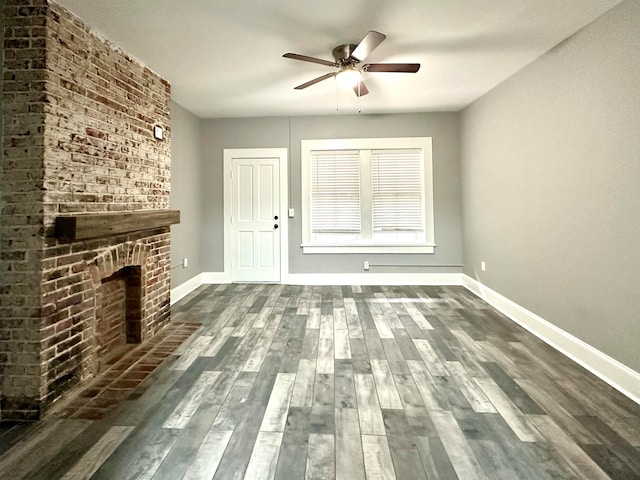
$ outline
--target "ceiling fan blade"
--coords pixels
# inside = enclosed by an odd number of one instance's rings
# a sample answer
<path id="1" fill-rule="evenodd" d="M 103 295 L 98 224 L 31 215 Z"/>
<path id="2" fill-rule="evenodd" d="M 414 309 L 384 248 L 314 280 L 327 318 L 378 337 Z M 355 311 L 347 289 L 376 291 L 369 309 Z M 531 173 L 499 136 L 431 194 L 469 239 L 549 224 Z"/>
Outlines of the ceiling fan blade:
<path id="1" fill-rule="evenodd" d="M 420 64 L 414 63 L 376 63 L 374 64 L 367 64 L 362 67 L 364 71 L 371 72 L 382 72 L 411 73 L 415 73 L 420 69 Z"/>
<path id="2" fill-rule="evenodd" d="M 332 77 L 336 75 L 336 74 L 337 73 L 333 72 L 318 77 L 314 79 L 302 84 L 295 87 L 294 89 L 296 89 L 300 90 L 308 87 L 327 79 Z"/>
<path id="3" fill-rule="evenodd" d="M 386 35 L 372 30 L 368 32 L 355 49 L 351 55 L 351 56 L 360 61 L 364 60 L 379 44 L 386 39 Z"/>
<path id="4" fill-rule="evenodd" d="M 369 91 L 364 83 L 365 82 L 360 81 L 358 86 L 358 84 L 357 84 L 353 87 L 354 93 L 355 91 L 356 96 L 360 96 L 360 97 L 368 94 L 370 92 Z"/>
<path id="5" fill-rule="evenodd" d="M 328 61 L 326 60 L 308 56 L 292 53 L 285 53 L 282 57 L 298 60 L 319 64 L 327 66 L 335 67 L 339 66 L 334 62 Z"/>

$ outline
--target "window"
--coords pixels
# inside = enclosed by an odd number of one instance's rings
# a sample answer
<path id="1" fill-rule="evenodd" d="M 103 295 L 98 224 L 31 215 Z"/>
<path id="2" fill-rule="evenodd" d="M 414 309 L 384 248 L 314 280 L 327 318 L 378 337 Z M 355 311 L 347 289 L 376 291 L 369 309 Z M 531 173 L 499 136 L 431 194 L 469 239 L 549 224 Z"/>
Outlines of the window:
<path id="1" fill-rule="evenodd" d="M 355 150 L 348 151 L 311 151 L 311 229 L 314 234 L 315 238 L 331 238 L 342 234 L 352 238 L 361 231 L 360 182 L 359 151 Z"/>
<path id="2" fill-rule="evenodd" d="M 320 140 L 305 140 L 301 141 L 303 206 L 303 253 L 434 253 L 431 138 L 421 137 L 403 138 Z"/>

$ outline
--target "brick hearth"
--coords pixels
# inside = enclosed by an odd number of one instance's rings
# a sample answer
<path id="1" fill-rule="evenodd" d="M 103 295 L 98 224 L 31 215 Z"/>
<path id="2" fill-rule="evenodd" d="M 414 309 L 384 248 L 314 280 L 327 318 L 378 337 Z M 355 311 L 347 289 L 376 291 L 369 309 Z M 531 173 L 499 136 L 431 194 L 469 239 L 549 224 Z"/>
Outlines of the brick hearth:
<path id="1" fill-rule="evenodd" d="M 0 257 L 0 366 L 1 380 L 0 417 L 5 418 L 37 418 L 66 391 L 97 373 L 101 355 L 109 355 L 105 342 L 118 349 L 126 342 L 145 341 L 170 321 L 170 234 L 168 226 L 79 241 L 58 240 L 54 236 L 55 218 L 60 215 L 169 209 L 170 185 L 169 83 L 85 26 L 77 17 L 51 1 L 41 0 L 6 0 L 4 10 L 2 135 Z M 104 326 L 97 320 L 105 293 L 102 281 L 121 271 L 136 273 L 138 280 L 125 280 L 125 302 L 138 311 L 124 315 L 124 338 L 120 332 L 108 341 L 96 335 Z M 165 130 L 164 141 L 154 140 L 151 129 L 157 124 Z"/>

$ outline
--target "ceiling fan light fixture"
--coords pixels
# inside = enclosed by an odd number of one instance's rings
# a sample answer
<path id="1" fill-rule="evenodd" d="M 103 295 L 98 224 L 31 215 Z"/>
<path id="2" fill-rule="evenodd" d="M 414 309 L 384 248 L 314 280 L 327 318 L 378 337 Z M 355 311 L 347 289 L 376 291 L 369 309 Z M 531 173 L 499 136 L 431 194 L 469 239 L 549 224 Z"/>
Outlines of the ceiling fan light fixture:
<path id="1" fill-rule="evenodd" d="M 362 72 L 355 68 L 351 67 L 349 68 L 345 68 L 339 71 L 336 75 L 336 82 L 340 88 L 353 88 L 358 85 L 362 78 Z"/>

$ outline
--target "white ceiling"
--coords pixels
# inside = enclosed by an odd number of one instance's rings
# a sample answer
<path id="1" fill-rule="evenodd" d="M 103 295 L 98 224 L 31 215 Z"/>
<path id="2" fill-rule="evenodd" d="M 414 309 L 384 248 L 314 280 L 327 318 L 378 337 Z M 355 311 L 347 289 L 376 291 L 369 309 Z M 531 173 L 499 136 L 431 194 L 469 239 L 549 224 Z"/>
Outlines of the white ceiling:
<path id="1" fill-rule="evenodd" d="M 321 65 L 282 58 L 282 53 L 291 52 L 332 60 L 331 51 L 338 44 L 359 42 L 369 29 L 387 34 L 387 38 L 367 59 L 368 63 L 391 62 L 418 62 L 422 66 L 417 74 L 365 73 L 364 80 L 371 93 L 361 98 L 362 113 L 380 113 L 430 111 L 458 111 L 621 1 L 619 0 L 225 0 L 57 0 L 114 43 L 170 81 L 174 100 L 202 118 L 283 115 L 334 114 L 338 103 L 341 113 L 357 112 L 357 97 L 350 91 L 337 93 L 334 80 L 330 79 L 300 91 L 292 87 L 333 70 Z"/>

